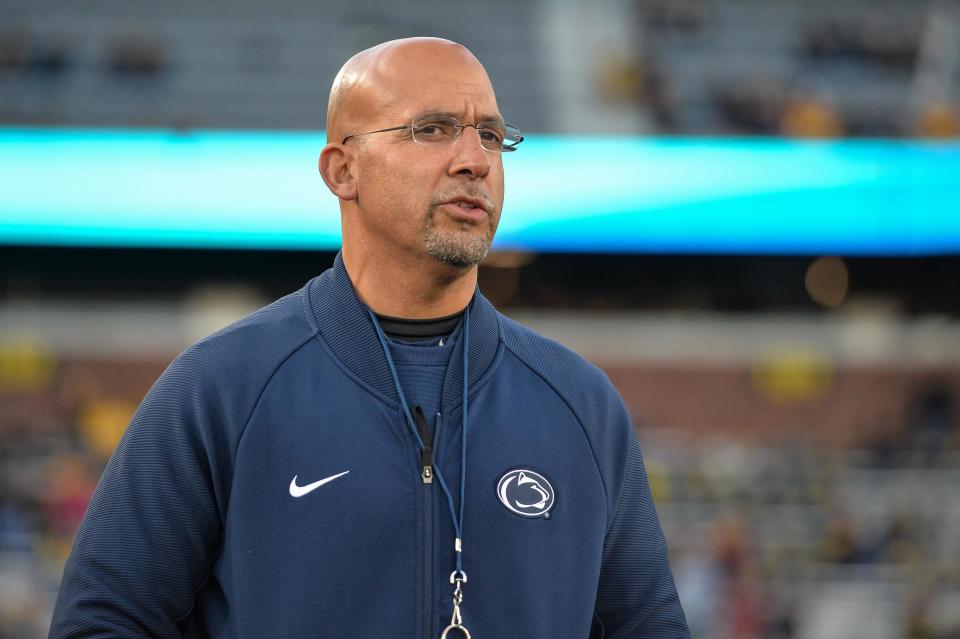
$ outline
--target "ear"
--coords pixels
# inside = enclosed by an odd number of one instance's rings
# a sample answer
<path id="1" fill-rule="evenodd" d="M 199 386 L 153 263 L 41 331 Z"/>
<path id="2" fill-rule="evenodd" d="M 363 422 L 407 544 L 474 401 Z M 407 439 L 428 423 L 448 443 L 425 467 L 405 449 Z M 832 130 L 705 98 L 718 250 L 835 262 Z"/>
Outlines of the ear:
<path id="1" fill-rule="evenodd" d="M 355 200 L 357 196 L 357 188 L 355 178 L 352 171 L 353 153 L 341 144 L 329 143 L 321 151 L 318 162 L 318 169 L 325 183 L 332 193 L 342 200 Z"/>

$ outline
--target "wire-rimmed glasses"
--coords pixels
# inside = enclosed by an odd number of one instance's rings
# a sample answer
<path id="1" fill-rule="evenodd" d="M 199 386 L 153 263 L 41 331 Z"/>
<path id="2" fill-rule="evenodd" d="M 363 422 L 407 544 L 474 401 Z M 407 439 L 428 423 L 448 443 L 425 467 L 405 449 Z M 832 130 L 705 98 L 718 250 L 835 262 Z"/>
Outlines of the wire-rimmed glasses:
<path id="1" fill-rule="evenodd" d="M 443 115 L 428 115 L 415 118 L 407 125 L 354 134 L 345 137 L 341 143 L 346 143 L 350 138 L 378 133 L 408 129 L 414 142 L 421 145 L 437 147 L 452 144 L 457 141 L 466 127 L 472 127 L 476 129 L 484 150 L 499 153 L 516 151 L 517 147 L 524 139 L 517 127 L 502 122 L 492 121 L 473 124 L 461 124 L 455 117 Z"/>

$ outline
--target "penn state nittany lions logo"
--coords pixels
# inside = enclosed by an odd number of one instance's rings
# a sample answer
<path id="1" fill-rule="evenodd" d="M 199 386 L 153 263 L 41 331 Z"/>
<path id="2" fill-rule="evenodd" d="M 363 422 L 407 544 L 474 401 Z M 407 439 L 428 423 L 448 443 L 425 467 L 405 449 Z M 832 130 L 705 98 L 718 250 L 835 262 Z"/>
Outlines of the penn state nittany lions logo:
<path id="1" fill-rule="evenodd" d="M 549 517 L 548 511 L 554 506 L 555 495 L 553 487 L 545 477 L 529 469 L 514 469 L 504 474 L 499 481 L 497 487 L 497 494 L 500 501 L 510 512 L 525 517 Z"/>

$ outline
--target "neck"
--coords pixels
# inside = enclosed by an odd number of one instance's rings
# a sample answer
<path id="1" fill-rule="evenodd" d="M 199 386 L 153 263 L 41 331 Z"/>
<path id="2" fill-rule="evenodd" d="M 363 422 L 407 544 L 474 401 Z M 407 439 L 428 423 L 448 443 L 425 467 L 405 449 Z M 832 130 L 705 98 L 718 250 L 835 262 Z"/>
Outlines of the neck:
<path id="1" fill-rule="evenodd" d="M 374 313 L 396 318 L 419 319 L 429 319 L 449 316 L 460 312 L 470 303 L 476 287 L 477 277 L 477 267 L 460 268 L 447 265 L 429 256 L 389 262 L 375 259 L 363 259 L 363 255 L 348 251 L 344 245 L 343 256 L 344 264 L 357 295 Z"/>

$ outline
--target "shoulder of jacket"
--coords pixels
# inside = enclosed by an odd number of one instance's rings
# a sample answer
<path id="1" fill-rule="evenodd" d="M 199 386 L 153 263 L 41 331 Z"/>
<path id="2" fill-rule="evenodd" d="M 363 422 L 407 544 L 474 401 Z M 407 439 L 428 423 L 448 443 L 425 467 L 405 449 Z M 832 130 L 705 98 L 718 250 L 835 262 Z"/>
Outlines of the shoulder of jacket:
<path id="1" fill-rule="evenodd" d="M 175 370 L 188 375 L 205 384 L 222 385 L 239 384 L 248 388 L 259 380 L 264 384 L 282 362 L 316 334 L 316 329 L 306 313 L 305 288 L 288 295 L 240 319 L 187 347 L 174 361 L 168 371 Z"/>
<path id="2" fill-rule="evenodd" d="M 585 401 L 591 398 L 598 398 L 606 401 L 613 395 L 619 399 L 615 389 L 604 371 L 564 345 L 541 335 L 529 328 L 499 313 L 502 338 L 505 348 L 542 378 L 568 401 Z"/>
<path id="3" fill-rule="evenodd" d="M 577 420 L 589 444 L 605 493 L 607 508 L 607 527 L 611 524 L 619 500 L 626 462 L 626 452 L 633 434 L 631 423 L 622 399 L 605 373 L 599 368 L 569 349 L 501 315 L 501 333 L 504 347 L 536 374 L 562 398 Z"/>

